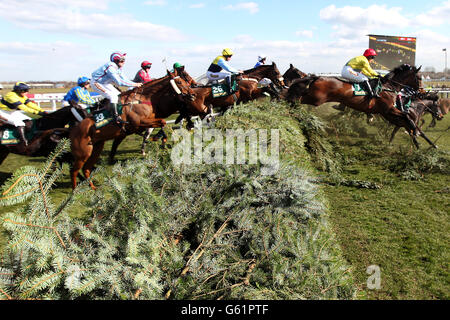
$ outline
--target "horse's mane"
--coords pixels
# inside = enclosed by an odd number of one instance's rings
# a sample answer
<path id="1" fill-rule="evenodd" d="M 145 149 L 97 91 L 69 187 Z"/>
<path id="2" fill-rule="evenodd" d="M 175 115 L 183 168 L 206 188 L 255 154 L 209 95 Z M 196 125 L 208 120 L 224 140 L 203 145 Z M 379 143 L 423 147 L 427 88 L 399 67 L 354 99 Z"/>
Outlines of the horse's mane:
<path id="1" fill-rule="evenodd" d="M 121 93 L 120 96 L 120 97 L 127 96 L 138 91 L 144 92 L 146 88 L 151 87 L 157 85 L 162 82 L 168 79 L 170 75 L 166 75 L 166 76 L 159 78 L 153 80 L 148 82 L 144 83 L 142 87 L 138 88 L 134 88 Z"/>
<path id="2" fill-rule="evenodd" d="M 244 71 L 244 74 L 248 74 L 253 72 L 257 70 L 261 70 L 263 68 L 267 68 L 272 67 L 272 64 L 268 64 L 270 65 L 262 65 L 258 67 L 250 69 Z"/>
<path id="3" fill-rule="evenodd" d="M 390 80 L 396 75 L 400 73 L 401 73 L 412 70 L 416 71 L 416 68 L 408 64 L 403 64 L 393 69 L 384 77 L 386 80 Z"/>

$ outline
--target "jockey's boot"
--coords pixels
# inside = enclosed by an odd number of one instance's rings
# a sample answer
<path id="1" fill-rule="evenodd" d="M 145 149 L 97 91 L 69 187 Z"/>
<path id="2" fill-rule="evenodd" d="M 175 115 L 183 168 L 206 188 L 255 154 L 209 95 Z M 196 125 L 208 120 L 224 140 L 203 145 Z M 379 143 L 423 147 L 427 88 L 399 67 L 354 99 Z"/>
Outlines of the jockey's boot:
<path id="1" fill-rule="evenodd" d="M 123 120 L 122 120 L 118 113 L 117 107 L 117 103 L 110 103 L 110 107 L 113 112 L 113 115 L 117 124 L 121 124 L 121 125 L 129 123 Z"/>
<path id="2" fill-rule="evenodd" d="M 226 82 L 228 87 L 227 90 L 228 88 L 228 94 L 231 94 L 232 92 L 232 83 L 231 76 L 227 76 L 226 78 Z"/>
<path id="3" fill-rule="evenodd" d="M 369 99 L 371 99 L 375 97 L 372 89 L 370 84 L 368 80 L 366 80 L 362 82 L 364 88 L 368 94 Z"/>
<path id="4" fill-rule="evenodd" d="M 397 99 L 397 103 L 399 107 L 399 109 L 402 113 L 407 114 L 408 114 L 409 109 L 408 111 L 404 106 L 402 97 L 400 97 Z"/>
<path id="5" fill-rule="evenodd" d="M 17 127 L 18 135 L 19 133 L 19 138 L 21 141 L 19 148 L 21 152 L 25 152 L 25 151 L 28 146 L 28 142 L 25 135 L 25 127 L 23 126 L 19 126 L 21 127 Z"/>

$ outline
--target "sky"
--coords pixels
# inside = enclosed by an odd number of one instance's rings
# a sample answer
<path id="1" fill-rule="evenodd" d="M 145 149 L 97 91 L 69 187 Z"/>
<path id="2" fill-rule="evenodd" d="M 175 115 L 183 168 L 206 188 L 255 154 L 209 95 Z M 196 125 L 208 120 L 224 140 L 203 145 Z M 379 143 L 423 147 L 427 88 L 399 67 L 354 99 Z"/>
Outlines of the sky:
<path id="1" fill-rule="evenodd" d="M 205 73 L 213 59 L 225 48 L 231 48 L 235 54 L 230 62 L 233 67 L 245 70 L 253 67 L 259 54 L 268 55 L 268 62 L 276 62 L 281 74 L 288 69 L 290 63 L 304 72 L 309 73 L 339 72 L 349 59 L 362 53 L 368 46 L 368 34 L 380 34 L 417 37 L 416 64 L 442 71 L 445 64 L 444 48 L 450 48 L 450 0 L 368 1 L 334 1 L 323 0 L 309 1 L 229 0 L 225 1 L 195 0 L 32 0 L 0 0 L 0 81 L 74 81 L 80 76 L 90 76 L 93 71 L 108 61 L 111 53 L 117 51 L 126 52 L 128 58 L 123 71 L 129 77 L 134 77 L 142 61 L 147 60 L 154 64 L 150 74 L 156 78 L 165 75 L 165 57 L 169 68 L 175 61 L 184 64 L 191 75 L 199 76 Z"/>

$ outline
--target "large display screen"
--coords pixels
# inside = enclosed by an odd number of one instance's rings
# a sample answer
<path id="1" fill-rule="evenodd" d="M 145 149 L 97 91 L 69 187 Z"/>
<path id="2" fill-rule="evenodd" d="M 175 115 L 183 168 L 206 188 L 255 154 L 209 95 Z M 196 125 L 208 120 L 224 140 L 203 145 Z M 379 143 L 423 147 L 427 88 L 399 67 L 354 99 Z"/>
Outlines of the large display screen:
<path id="1" fill-rule="evenodd" d="M 416 37 L 387 36 L 381 35 L 369 35 L 369 47 L 377 51 L 377 56 L 375 60 L 372 64 L 372 68 L 379 70 L 391 70 L 402 64 L 409 64 L 413 66 L 415 65 L 416 48 Z"/>

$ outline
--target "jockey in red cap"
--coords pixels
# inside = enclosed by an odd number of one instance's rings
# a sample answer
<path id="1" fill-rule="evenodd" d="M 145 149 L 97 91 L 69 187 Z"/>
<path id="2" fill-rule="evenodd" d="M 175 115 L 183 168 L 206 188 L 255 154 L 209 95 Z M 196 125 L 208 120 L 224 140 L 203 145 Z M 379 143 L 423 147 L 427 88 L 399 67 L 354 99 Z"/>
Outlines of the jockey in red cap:
<path id="1" fill-rule="evenodd" d="M 373 98 L 375 96 L 369 83 L 369 78 L 374 78 L 379 76 L 379 74 L 371 68 L 370 63 L 377 55 L 376 50 L 368 48 L 362 56 L 358 56 L 350 60 L 343 68 L 341 73 L 342 77 L 357 83 L 361 83 L 364 84 L 369 94 L 369 98 Z"/>
<path id="2" fill-rule="evenodd" d="M 137 73 L 134 79 L 134 82 L 140 83 L 144 83 L 149 82 L 153 80 L 150 76 L 149 73 L 150 68 L 151 70 L 152 65 L 153 64 L 147 61 L 145 61 L 141 63 L 141 68 Z"/>

